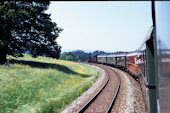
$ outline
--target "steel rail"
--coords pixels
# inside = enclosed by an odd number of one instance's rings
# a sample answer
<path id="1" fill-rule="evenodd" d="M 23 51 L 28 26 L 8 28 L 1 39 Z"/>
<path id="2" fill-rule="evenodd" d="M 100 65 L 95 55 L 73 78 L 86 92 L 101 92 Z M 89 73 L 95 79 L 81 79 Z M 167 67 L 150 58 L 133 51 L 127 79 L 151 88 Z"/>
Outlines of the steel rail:
<path id="1" fill-rule="evenodd" d="M 116 71 L 109 67 L 115 74 L 116 72 L 116 74 L 118 78 L 119 83 L 118 84 L 115 95 L 114 96 L 106 112 L 106 113 L 110 113 L 112 109 L 114 103 L 118 94 L 118 93 L 120 86 L 120 76 Z"/>
<path id="2" fill-rule="evenodd" d="M 83 113 L 88 107 L 97 97 L 103 90 L 107 84 L 110 78 L 110 75 L 108 71 L 106 71 L 106 69 L 105 69 L 101 66 L 97 66 L 105 70 L 105 72 L 107 72 L 107 80 L 102 87 L 91 99 L 92 100 L 90 100 L 76 113 Z"/>

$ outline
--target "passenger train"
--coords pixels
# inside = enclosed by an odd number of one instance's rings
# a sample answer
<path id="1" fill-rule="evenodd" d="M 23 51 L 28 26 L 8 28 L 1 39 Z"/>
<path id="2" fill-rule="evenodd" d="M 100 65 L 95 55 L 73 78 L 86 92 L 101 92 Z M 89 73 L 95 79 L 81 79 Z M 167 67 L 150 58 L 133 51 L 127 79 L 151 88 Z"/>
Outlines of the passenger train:
<path id="1" fill-rule="evenodd" d="M 144 41 L 140 47 L 137 50 L 129 52 L 118 53 L 107 55 L 96 55 L 95 57 L 91 57 L 88 62 L 98 63 L 115 67 L 120 68 L 127 72 L 128 72 L 140 83 L 144 98 L 147 109 L 147 112 L 154 113 L 170 113 L 170 1 L 152 1 L 151 5 L 152 13 L 152 18 L 153 24 L 150 28 L 147 33 Z"/>

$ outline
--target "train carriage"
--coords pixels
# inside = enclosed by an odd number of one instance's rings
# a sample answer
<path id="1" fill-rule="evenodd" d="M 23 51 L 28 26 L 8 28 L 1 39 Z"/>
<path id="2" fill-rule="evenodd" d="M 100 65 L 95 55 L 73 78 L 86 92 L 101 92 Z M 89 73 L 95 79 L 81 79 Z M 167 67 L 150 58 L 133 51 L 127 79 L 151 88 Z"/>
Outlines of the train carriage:
<path id="1" fill-rule="evenodd" d="M 125 69 L 126 67 L 126 51 L 125 53 L 122 53 L 116 54 L 117 61 L 116 59 L 117 65 L 115 66 Z"/>
<path id="2" fill-rule="evenodd" d="M 88 62 L 91 63 L 97 63 L 97 55 L 93 55 L 92 57 L 91 54 L 88 58 Z"/>
<path id="3" fill-rule="evenodd" d="M 116 59 L 115 54 L 110 54 L 112 55 L 107 55 L 107 64 L 113 66 L 117 65 L 116 64 Z"/>
<path id="4" fill-rule="evenodd" d="M 106 64 L 107 59 L 107 55 L 98 55 L 97 58 L 98 63 L 105 64 Z"/>
<path id="5" fill-rule="evenodd" d="M 126 67 L 129 71 L 135 75 L 138 75 L 139 73 L 138 62 L 138 58 L 137 53 L 138 52 L 135 51 L 127 53 L 126 60 Z"/>

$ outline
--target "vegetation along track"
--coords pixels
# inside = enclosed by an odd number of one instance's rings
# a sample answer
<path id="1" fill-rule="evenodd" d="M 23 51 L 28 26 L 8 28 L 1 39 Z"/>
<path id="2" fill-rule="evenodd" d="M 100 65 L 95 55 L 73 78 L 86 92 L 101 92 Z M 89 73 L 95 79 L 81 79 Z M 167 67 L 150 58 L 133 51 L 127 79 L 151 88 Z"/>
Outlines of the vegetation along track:
<path id="1" fill-rule="evenodd" d="M 118 93 L 118 92 L 120 85 L 120 79 L 119 74 L 110 68 L 109 68 L 106 66 L 101 65 L 97 64 L 95 65 L 105 70 L 106 73 L 108 78 L 107 79 L 105 83 L 97 93 L 76 113 L 96 112 L 107 112 L 105 113 L 111 112 L 111 109 Z"/>

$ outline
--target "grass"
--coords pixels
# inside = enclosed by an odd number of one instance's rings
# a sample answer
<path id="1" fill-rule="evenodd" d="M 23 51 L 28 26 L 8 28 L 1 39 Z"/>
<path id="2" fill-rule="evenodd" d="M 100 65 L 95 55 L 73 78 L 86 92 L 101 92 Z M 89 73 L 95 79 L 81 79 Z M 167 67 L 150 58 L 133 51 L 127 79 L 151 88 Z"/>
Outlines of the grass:
<path id="1" fill-rule="evenodd" d="M 17 59 L 10 56 L 9 59 L 14 59 L 9 61 L 13 63 L 8 66 L 0 65 L 0 112 L 3 113 L 41 113 L 55 113 L 59 112 L 76 98 L 82 94 L 86 90 L 94 83 L 98 75 L 98 71 L 94 68 L 89 66 L 74 63 L 69 61 L 57 60 L 49 58 L 43 57 L 33 58 L 28 55 L 24 55 L 26 56 Z"/>

